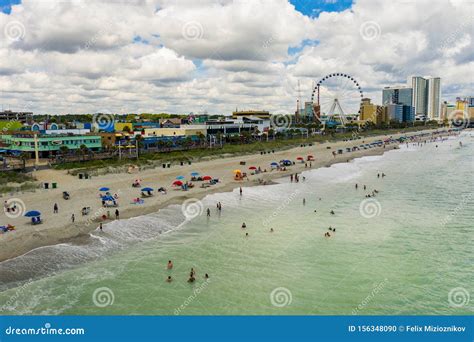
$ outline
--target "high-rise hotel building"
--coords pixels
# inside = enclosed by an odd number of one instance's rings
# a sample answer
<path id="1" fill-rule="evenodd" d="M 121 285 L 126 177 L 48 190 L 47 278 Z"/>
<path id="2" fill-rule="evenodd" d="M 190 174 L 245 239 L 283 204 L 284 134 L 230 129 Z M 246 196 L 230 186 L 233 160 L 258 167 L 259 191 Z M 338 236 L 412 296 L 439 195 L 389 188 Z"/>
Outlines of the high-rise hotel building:
<path id="1" fill-rule="evenodd" d="M 413 91 L 412 98 L 413 106 L 415 109 L 415 115 L 425 116 L 432 120 L 440 119 L 441 93 L 441 79 L 437 77 L 426 78 L 418 76 L 414 76 L 412 79 L 412 87 Z"/>

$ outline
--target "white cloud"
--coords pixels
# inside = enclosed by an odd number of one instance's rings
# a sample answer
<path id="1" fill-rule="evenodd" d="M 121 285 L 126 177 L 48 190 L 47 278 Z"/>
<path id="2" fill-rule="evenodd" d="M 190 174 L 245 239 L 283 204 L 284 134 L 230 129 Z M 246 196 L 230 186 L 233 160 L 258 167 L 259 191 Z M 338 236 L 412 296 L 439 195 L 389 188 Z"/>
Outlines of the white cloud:
<path id="1" fill-rule="evenodd" d="M 466 8 L 470 4 L 462 0 L 451 1 L 443 0 L 397 0 L 390 2 L 378 0 L 357 0 L 351 9 L 341 12 L 321 13 L 318 18 L 310 18 L 298 12 L 285 0 L 267 1 L 263 0 L 179 1 L 172 0 L 96 1 L 85 0 L 46 2 L 27 0 L 13 7 L 11 15 L 0 13 L 0 80 L 1 102 L 13 108 L 28 108 L 36 112 L 65 113 L 104 110 L 127 112 L 197 112 L 228 113 L 235 108 L 259 108 L 277 112 L 294 111 L 299 80 L 303 101 L 309 99 L 313 83 L 328 73 L 341 72 L 353 75 L 361 84 L 367 95 L 379 102 L 382 86 L 403 82 L 411 74 L 441 76 L 449 98 L 472 93 L 473 41 L 472 37 L 474 18 Z M 375 21 L 375 38 L 365 39 L 361 34 L 361 24 Z M 5 26 L 10 22 L 20 23 L 20 31 L 6 31 Z M 288 54 L 289 48 L 299 48 L 295 54 Z M 301 46 L 307 39 L 314 43 Z"/>

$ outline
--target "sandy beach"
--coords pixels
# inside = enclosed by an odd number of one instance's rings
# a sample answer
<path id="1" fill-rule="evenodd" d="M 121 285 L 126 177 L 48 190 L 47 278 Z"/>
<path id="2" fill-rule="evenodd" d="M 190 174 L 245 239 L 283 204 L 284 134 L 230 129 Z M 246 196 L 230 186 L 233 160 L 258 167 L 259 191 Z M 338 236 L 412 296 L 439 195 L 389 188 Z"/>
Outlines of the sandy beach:
<path id="1" fill-rule="evenodd" d="M 12 224 L 17 230 L 0 235 L 0 261 L 16 257 L 38 247 L 60 243 L 98 229 L 100 217 L 109 210 L 111 219 L 115 217 L 115 208 L 103 209 L 99 195 L 99 188 L 105 186 L 109 188 L 111 193 L 119 195 L 120 220 L 154 212 L 170 204 L 179 203 L 191 198 L 199 199 L 211 193 L 230 191 L 240 186 L 245 187 L 259 184 L 259 179 L 268 183 L 272 180 L 307 170 L 304 163 L 297 163 L 284 171 L 271 170 L 270 163 L 284 159 L 296 160 L 299 156 L 313 155 L 316 159 L 312 163 L 312 169 L 326 166 L 364 156 L 381 154 L 391 149 L 397 148 L 398 144 L 390 145 L 352 152 L 345 152 L 341 155 L 333 156 L 332 151 L 375 141 L 388 138 L 388 136 L 378 136 L 352 141 L 317 144 L 263 155 L 259 154 L 210 160 L 182 166 L 174 165 L 165 169 L 159 168 L 146 170 L 131 174 L 126 173 L 97 176 L 87 180 L 81 180 L 76 176 L 69 175 L 66 171 L 48 170 L 37 171 L 34 175 L 40 182 L 57 182 L 58 189 L 39 189 L 34 192 L 22 193 L 11 196 L 3 195 L 2 200 L 18 197 L 25 205 L 22 211 L 35 210 L 41 211 L 43 224 L 33 226 L 28 218 L 21 216 L 16 218 L 2 217 L 1 225 Z M 200 188 L 201 182 L 195 182 L 196 186 L 188 191 L 183 191 L 170 186 L 179 174 L 190 180 L 190 172 L 198 172 L 202 175 L 208 175 L 219 179 L 219 183 L 207 188 Z M 162 186 L 168 190 L 166 195 L 155 193 L 155 197 L 145 198 L 143 204 L 134 204 L 132 199 L 140 197 L 141 187 L 150 187 L 156 189 Z M 233 175 L 234 169 L 240 169 L 249 175 L 248 179 L 241 181 L 235 181 Z M 256 175 L 250 175 L 248 167 L 253 165 L 269 172 Z M 82 207 L 91 207 L 90 215 L 82 216 L 81 212 Z M 68 200 L 63 200 L 62 191 L 68 191 L 72 197 Z M 133 188 L 132 184 L 135 179 L 141 179 L 140 188 Z M 415 132 L 407 134 L 395 134 L 390 136 L 396 138 L 403 135 L 411 136 L 422 132 Z M 52 206 L 58 204 L 59 212 L 54 215 Z M 240 161 L 246 161 L 246 166 L 240 165 Z M 75 223 L 70 219 L 73 213 L 75 217 Z M 104 229 L 110 220 L 104 220 Z"/>

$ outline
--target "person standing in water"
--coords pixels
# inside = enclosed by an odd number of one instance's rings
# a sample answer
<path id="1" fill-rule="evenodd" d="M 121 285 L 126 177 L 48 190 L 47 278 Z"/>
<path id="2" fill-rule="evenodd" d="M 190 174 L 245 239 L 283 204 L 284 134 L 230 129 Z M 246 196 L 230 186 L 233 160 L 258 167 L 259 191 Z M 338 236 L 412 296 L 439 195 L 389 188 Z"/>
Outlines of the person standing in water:
<path id="1" fill-rule="evenodd" d="M 303 200 L 303 205 L 305 205 L 306 201 L 304 197 Z"/>
<path id="2" fill-rule="evenodd" d="M 240 196 L 242 196 L 243 191 L 241 186 L 239 192 L 240 190 Z"/>
<path id="3" fill-rule="evenodd" d="M 209 207 L 208 209 L 207 207 L 207 217 L 210 217 L 211 216 L 210 211 Z"/>
<path id="4" fill-rule="evenodd" d="M 173 264 L 171 260 L 169 260 L 167 265 L 167 269 L 170 270 L 173 268 Z"/>

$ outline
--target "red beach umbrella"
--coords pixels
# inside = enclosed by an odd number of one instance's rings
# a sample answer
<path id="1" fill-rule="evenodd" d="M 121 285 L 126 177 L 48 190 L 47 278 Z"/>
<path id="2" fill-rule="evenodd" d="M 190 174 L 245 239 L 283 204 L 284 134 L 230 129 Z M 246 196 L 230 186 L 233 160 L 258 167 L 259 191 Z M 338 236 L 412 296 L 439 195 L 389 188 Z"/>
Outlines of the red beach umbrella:
<path id="1" fill-rule="evenodd" d="M 212 178 L 213 177 L 207 175 L 202 178 L 204 180 L 211 180 Z"/>
<path id="2" fill-rule="evenodd" d="M 184 183 L 178 180 L 177 180 L 172 183 L 174 187 L 175 186 L 182 186 L 183 184 Z"/>
<path id="3" fill-rule="evenodd" d="M 297 157 L 297 160 L 304 160 L 304 158 L 302 157 Z"/>
<path id="4" fill-rule="evenodd" d="M 250 165 L 249 170 L 255 170 L 258 169 L 254 166 L 251 166 Z"/>

